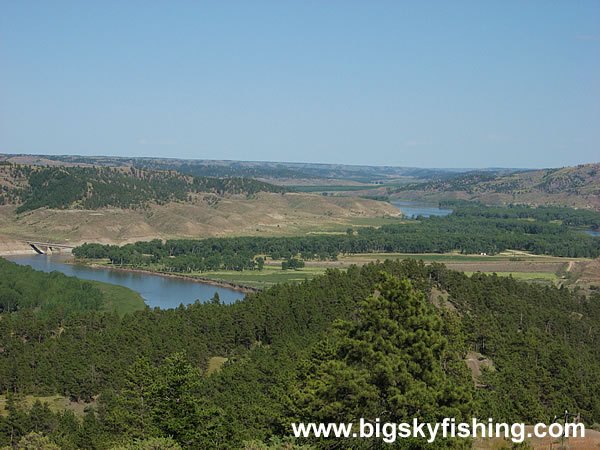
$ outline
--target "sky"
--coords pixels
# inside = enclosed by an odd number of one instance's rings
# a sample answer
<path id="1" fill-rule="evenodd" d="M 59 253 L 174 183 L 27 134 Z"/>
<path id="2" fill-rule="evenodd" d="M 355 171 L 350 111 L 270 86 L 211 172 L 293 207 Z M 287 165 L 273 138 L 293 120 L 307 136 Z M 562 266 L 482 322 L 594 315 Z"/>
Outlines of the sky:
<path id="1" fill-rule="evenodd" d="M 416 1 L 290 0 L 200 1 L 0 1 L 0 153 L 178 157 L 182 158 L 335 163 L 426 167 L 557 167 L 600 161 L 600 1 Z"/>

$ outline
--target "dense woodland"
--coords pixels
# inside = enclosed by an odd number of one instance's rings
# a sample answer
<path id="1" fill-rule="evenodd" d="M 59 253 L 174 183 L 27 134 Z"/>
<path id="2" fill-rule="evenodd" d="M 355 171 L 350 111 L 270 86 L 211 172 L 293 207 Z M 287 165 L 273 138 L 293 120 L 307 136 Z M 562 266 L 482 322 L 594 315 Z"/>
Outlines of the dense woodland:
<path id="1" fill-rule="evenodd" d="M 571 229 L 570 226 L 596 227 L 600 220 L 600 213 L 590 211 L 556 207 L 540 208 L 518 207 L 488 207 L 477 204 L 452 203 L 454 210 L 449 216 L 424 218 L 400 224 L 386 225 L 379 228 L 362 228 L 355 232 L 350 229 L 346 234 L 332 235 L 309 235 L 297 237 L 257 237 L 215 238 L 199 240 L 176 240 L 141 242 L 121 246 L 93 244 L 85 244 L 74 249 L 74 255 L 79 258 L 98 259 L 108 258 L 112 264 L 149 268 L 163 271 L 186 272 L 200 272 L 223 269 L 230 270 L 252 270 L 260 268 L 257 258 L 265 255 L 273 259 L 287 259 L 299 256 L 302 260 L 319 259 L 336 259 L 339 254 L 380 252 L 441 253 L 458 250 L 463 253 L 484 253 L 491 255 L 507 249 L 521 250 L 537 254 L 574 257 L 598 257 L 600 253 L 600 240 Z"/>
<path id="2" fill-rule="evenodd" d="M 345 272 L 330 270 L 325 275 L 303 283 L 278 285 L 231 305 L 220 304 L 218 299 L 169 310 L 148 309 L 125 315 L 55 308 L 50 315 L 29 306 L 0 314 L 0 389 L 7 394 L 7 416 L 0 418 L 0 446 L 31 442 L 43 448 L 178 448 L 228 448 L 264 443 L 274 447 L 291 441 L 291 421 L 353 421 L 357 416 L 396 422 L 419 416 L 423 419 L 493 417 L 498 421 L 548 422 L 566 409 L 579 412 L 588 424 L 600 421 L 600 296 L 585 298 L 565 289 L 518 282 L 510 278 L 474 274 L 471 278 L 438 265 L 406 260 L 350 268 Z M 40 402 L 26 408 L 21 398 L 26 394 L 40 395 L 61 394 L 80 401 L 96 400 L 81 420 L 69 412 L 53 412 Z M 45 285 L 48 275 L 9 263 L 0 265 L 0 280 L 9 276 L 20 296 L 26 283 L 33 292 Z M 468 352 L 473 350 L 492 360 L 496 370 L 484 373 L 476 387 L 464 362 Z M 337 448 L 339 440 L 297 440 L 296 445 Z M 208 362 L 214 355 L 229 358 L 220 371 L 207 375 Z M 69 302 L 56 291 L 50 291 L 43 302 Z M 357 448 L 372 448 L 382 441 L 345 442 Z M 403 448 L 422 448 L 423 441 L 402 441 Z M 437 442 L 452 447 L 460 442 Z M 428 299 L 438 297 L 435 308 Z"/>
<path id="3" fill-rule="evenodd" d="M 600 212 L 592 210 L 578 209 L 556 206 L 543 206 L 533 207 L 526 205 L 510 205 L 506 207 L 496 206 L 487 206 L 478 202 L 459 200 L 448 200 L 439 202 L 441 208 L 451 208 L 455 209 L 455 215 L 462 217 L 479 217 L 503 219 L 531 219 L 544 222 L 553 222 L 573 227 L 582 227 L 596 229 L 600 229 Z"/>
<path id="4" fill-rule="evenodd" d="M 17 214 L 43 207 L 59 209 L 74 208 L 96 209 L 105 207 L 128 208 L 140 208 L 152 203 L 164 204 L 173 201 L 183 202 L 189 199 L 190 194 L 201 193 L 211 193 L 219 195 L 246 194 L 251 195 L 260 192 L 269 192 L 284 193 L 288 189 L 248 178 L 223 178 L 188 176 L 172 171 L 151 171 L 133 168 L 87 167 L 44 167 L 13 165 L 3 165 L 1 174 L 11 182 L 11 187 L 4 186 L 0 194 L 0 204 L 18 204 Z"/>

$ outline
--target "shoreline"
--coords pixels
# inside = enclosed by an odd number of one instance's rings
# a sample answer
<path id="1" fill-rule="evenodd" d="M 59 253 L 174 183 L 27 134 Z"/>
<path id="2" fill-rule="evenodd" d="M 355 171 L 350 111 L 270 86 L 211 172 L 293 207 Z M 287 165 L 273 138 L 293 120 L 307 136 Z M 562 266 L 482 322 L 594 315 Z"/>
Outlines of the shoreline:
<path id="1" fill-rule="evenodd" d="M 141 269 L 122 267 L 110 267 L 105 265 L 94 263 L 89 263 L 82 260 L 74 259 L 66 263 L 71 264 L 82 264 L 89 267 L 101 269 L 114 270 L 125 272 L 137 273 L 151 275 L 162 276 L 168 278 L 172 278 L 186 280 L 208 285 L 226 288 L 247 294 L 252 293 L 260 292 L 263 290 L 255 288 L 225 281 L 220 281 L 202 277 L 175 273 L 155 271 L 145 269 Z"/>

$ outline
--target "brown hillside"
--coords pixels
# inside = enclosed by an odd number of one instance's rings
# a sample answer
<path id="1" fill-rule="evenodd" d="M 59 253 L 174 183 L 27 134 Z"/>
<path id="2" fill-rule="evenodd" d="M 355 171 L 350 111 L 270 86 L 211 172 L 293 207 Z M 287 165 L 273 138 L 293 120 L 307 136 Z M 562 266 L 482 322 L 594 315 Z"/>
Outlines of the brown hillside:
<path id="1" fill-rule="evenodd" d="M 545 205 L 558 205 L 582 208 L 591 208 L 600 210 L 600 164 L 596 163 L 558 169 L 548 169 L 497 176 L 486 174 L 469 174 L 461 177 L 416 185 L 399 190 L 391 194 L 391 198 L 437 201 L 443 199 L 456 199 L 477 200 L 487 204 L 501 205 L 514 203 L 527 204 L 534 206 Z"/>
<path id="2" fill-rule="evenodd" d="M 213 195 L 198 196 L 193 203 L 171 203 L 163 206 L 155 205 L 143 210 L 105 208 L 97 210 L 85 210 L 79 209 L 59 210 L 43 208 L 18 215 L 14 215 L 15 206 L 0 206 L 0 242 L 3 246 L 2 251 L 9 251 L 19 243 L 29 239 L 78 244 L 83 242 L 122 243 L 159 238 L 197 238 L 233 235 L 295 234 L 338 224 L 348 224 L 355 217 L 399 216 L 399 211 L 390 204 L 366 199 L 346 198 L 330 198 L 311 194 L 289 193 L 284 195 L 272 193 L 261 193 L 249 198 L 242 196 L 232 196 L 215 201 Z"/>

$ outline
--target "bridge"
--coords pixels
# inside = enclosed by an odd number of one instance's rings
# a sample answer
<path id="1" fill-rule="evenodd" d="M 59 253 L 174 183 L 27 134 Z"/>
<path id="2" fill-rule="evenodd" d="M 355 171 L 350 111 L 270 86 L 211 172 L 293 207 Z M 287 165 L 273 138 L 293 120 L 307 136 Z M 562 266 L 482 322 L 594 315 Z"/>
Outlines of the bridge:
<path id="1" fill-rule="evenodd" d="M 31 246 L 36 253 L 41 254 L 46 254 L 52 252 L 59 252 L 63 249 L 72 249 L 75 247 L 61 244 L 51 243 L 37 242 L 27 241 L 27 244 Z"/>

